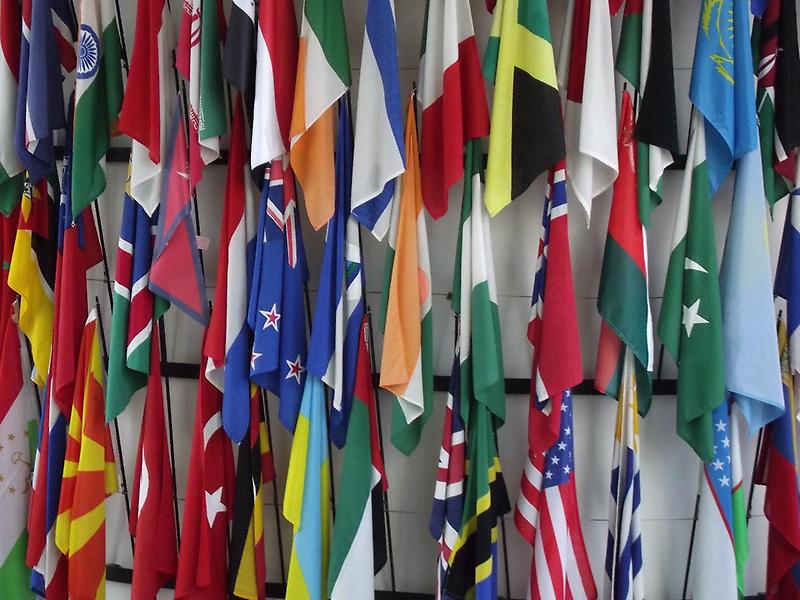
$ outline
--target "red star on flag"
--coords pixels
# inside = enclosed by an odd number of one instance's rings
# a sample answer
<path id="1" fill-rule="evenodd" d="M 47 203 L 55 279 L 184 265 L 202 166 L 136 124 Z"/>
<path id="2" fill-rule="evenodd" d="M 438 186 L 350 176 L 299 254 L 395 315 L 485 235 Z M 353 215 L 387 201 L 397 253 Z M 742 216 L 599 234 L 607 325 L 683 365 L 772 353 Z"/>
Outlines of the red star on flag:
<path id="1" fill-rule="evenodd" d="M 269 327 L 272 327 L 277 333 L 278 329 L 278 322 L 282 316 L 277 312 L 277 307 L 274 303 L 272 307 L 269 311 L 260 310 L 259 312 L 265 319 L 262 329 L 265 330 Z"/>
<path id="2" fill-rule="evenodd" d="M 289 369 L 285 379 L 295 378 L 298 384 L 300 383 L 300 377 L 303 370 L 304 372 L 304 368 L 301 362 L 301 357 L 298 355 L 295 361 L 286 360 L 287 365 Z"/>

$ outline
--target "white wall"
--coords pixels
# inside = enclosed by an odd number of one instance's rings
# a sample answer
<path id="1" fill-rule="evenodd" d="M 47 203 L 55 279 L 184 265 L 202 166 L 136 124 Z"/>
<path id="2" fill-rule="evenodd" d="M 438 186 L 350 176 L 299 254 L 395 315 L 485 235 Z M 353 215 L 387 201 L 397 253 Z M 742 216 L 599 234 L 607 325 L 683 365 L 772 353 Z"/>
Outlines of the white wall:
<path id="1" fill-rule="evenodd" d="M 647 596 L 652 599 L 681 597 L 700 463 L 674 432 L 675 398 L 658 396 L 641 428 L 645 574 Z M 445 395 L 438 393 L 435 410 L 418 449 L 411 458 L 402 458 L 385 439 L 394 552 L 398 590 L 431 593 L 435 579 L 435 545 L 427 530 L 437 459 Z M 529 377 L 530 349 L 525 336 L 544 189 L 541 179 L 492 222 L 507 377 Z M 575 398 L 575 437 L 579 500 L 586 541 L 598 587 L 602 588 L 615 402 L 599 395 Z M 607 194 L 596 200 L 590 229 L 577 204 L 570 200 L 572 254 L 585 377 L 592 378 L 600 321 L 595 308 L 610 200 Z M 457 185 L 450 196 L 451 210 L 442 220 L 428 224 L 433 276 L 436 375 L 448 375 L 452 358 L 453 320 L 446 296 L 451 284 L 461 190 Z M 685 147 L 689 113 L 688 90 L 698 8 L 693 0 L 672 0 L 675 76 L 678 90 L 679 134 Z M 658 319 L 681 173 L 672 171 L 665 176 L 665 204 L 655 212 L 649 236 L 652 306 Z M 507 397 L 508 420 L 500 433 L 501 458 L 511 499 L 516 497 L 526 449 L 527 396 Z M 198 189 L 202 233 L 212 239 L 205 259 L 209 296 L 213 295 L 225 172 L 225 166 L 210 166 Z M 402 90 L 407 91 L 416 78 L 425 0 L 396 1 Z M 178 493 L 182 503 L 187 471 L 196 389 L 194 381 L 171 380 L 176 450 Z M 167 314 L 168 360 L 198 363 L 202 328 L 174 308 Z M 751 556 L 747 576 L 747 593 L 763 592 L 767 525 L 762 513 L 763 493 L 757 488 L 750 528 Z M 120 217 L 125 165 L 109 164 L 109 192 L 102 201 L 102 215 L 112 272 Z M 515 530 L 510 514 L 506 521 L 512 597 L 523 598 L 531 552 Z M 122 495 L 111 498 L 108 524 L 109 562 L 131 566 Z M 345 0 L 354 84 L 357 88 L 366 0 Z M 376 305 L 382 280 L 384 247 L 365 234 L 365 269 L 369 303 Z M 132 477 L 142 406 L 139 397 L 119 419 L 127 471 Z M 278 424 L 274 402 L 270 403 L 278 480 L 278 503 L 282 496 L 291 440 Z M 269 582 L 281 581 L 271 488 L 265 492 Z M 732 186 L 729 180 L 717 196 L 714 207 L 720 256 L 727 226 Z M 303 224 L 311 272 L 312 297 L 316 287 L 323 237 Z M 484 48 L 491 22 L 482 0 L 471 0 L 479 47 Z M 89 290 L 102 300 L 104 325 L 109 328 L 110 318 L 102 271 L 98 268 Z M 775 262 L 785 207 L 780 206 L 769 232 Z M 564 2 L 551 2 L 553 34 L 557 45 L 561 35 Z M 128 48 L 132 45 L 135 3 L 123 3 Z M 752 441 L 743 446 L 745 485 L 748 490 L 755 445 Z M 284 558 L 288 564 L 290 527 L 281 521 Z M 389 422 L 390 399 L 382 394 L 379 402 L 385 423 Z M 109 584 L 109 597 L 127 597 L 126 587 Z M 389 589 L 388 566 L 377 576 L 378 587 Z M 674 378 L 675 366 L 667 356 L 662 376 Z M 499 593 L 508 594 L 501 571 Z M 379 352 L 383 342 L 379 336 L 375 343 Z"/>

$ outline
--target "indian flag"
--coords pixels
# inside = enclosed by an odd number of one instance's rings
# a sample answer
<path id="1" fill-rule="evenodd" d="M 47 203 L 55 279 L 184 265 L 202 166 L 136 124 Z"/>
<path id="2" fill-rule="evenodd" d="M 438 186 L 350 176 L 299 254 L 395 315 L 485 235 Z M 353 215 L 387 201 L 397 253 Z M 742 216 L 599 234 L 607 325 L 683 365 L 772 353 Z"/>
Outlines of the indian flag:
<path id="1" fill-rule="evenodd" d="M 105 156 L 108 149 L 110 136 L 116 133 L 118 117 L 122 102 L 123 90 L 120 66 L 121 48 L 113 0 L 81 0 L 78 6 L 80 24 L 74 118 L 72 168 L 72 212 L 76 216 L 106 189 Z"/>
<path id="2" fill-rule="evenodd" d="M 393 202 L 385 270 L 383 327 L 384 331 L 384 347 L 381 366 L 380 386 L 395 395 L 392 423 L 392 441 L 401 452 L 409 455 L 418 443 L 422 429 L 430 413 L 433 385 L 432 358 L 431 276 L 424 208 L 422 198 L 413 94 L 409 99 L 405 131 L 406 170 L 398 181 Z"/>
<path id="3" fill-rule="evenodd" d="M 342 0 L 306 0 L 304 4 L 292 119 L 290 129 L 291 165 L 303 189 L 310 222 L 315 229 L 320 229 L 332 217 L 334 210 L 334 103 L 344 95 L 351 83 L 350 68 Z"/>
<path id="4" fill-rule="evenodd" d="M 23 183 L 22 165 L 16 153 L 14 143 L 20 55 L 20 46 L 22 25 L 20 8 L 15 0 L 2 0 L 0 4 L 0 211 L 8 215 L 20 200 Z"/>

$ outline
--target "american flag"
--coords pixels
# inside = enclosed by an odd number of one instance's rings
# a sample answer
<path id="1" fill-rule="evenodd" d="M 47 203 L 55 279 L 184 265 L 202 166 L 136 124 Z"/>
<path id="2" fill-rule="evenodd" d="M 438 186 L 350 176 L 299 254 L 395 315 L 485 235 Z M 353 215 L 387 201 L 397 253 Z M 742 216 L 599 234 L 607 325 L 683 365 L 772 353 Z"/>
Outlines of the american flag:
<path id="1" fill-rule="evenodd" d="M 522 535 L 534 548 L 529 584 L 528 597 L 534 600 L 541 598 L 597 598 L 597 593 L 582 535 L 577 504 L 574 469 L 571 388 L 582 380 L 580 353 L 569 252 L 564 162 L 550 169 L 541 231 L 528 336 L 534 347 L 533 376 L 529 417 L 529 450 L 515 512 L 515 524 Z"/>

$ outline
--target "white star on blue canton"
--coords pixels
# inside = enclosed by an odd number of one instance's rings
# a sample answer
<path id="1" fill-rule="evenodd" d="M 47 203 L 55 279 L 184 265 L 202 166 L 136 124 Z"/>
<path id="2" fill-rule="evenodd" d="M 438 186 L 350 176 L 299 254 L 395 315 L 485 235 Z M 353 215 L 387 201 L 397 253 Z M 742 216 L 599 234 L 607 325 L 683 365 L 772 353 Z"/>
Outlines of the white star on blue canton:
<path id="1" fill-rule="evenodd" d="M 727 425 L 724 421 L 720 420 L 719 422 L 715 424 L 717 431 L 725 431 Z"/>

